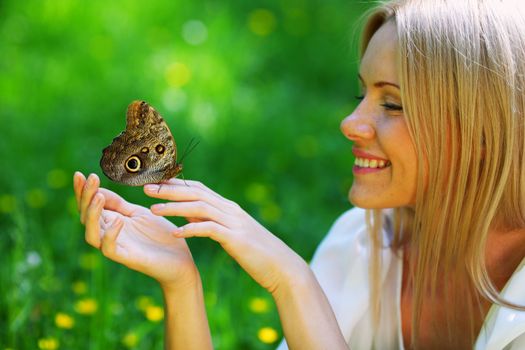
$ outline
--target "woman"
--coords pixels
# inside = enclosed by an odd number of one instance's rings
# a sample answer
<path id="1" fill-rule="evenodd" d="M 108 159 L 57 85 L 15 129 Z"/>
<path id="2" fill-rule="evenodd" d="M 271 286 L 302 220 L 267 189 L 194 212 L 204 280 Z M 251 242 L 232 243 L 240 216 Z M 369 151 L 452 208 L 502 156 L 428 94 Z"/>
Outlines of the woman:
<path id="1" fill-rule="evenodd" d="M 358 108 L 341 122 L 342 133 L 354 143 L 354 181 L 348 197 L 356 207 L 340 217 L 316 252 L 311 266 L 235 204 L 199 183 L 174 179 L 159 185 L 145 185 L 145 194 L 168 202 L 151 206 L 151 210 L 129 203 L 108 190 L 99 188 L 98 177 L 75 174 L 74 186 L 88 243 L 102 250 L 107 257 L 158 279 L 164 293 L 167 313 L 166 330 L 168 348 L 211 348 L 199 276 L 183 238 L 198 236 L 214 239 L 261 285 L 271 293 L 277 305 L 288 347 L 298 349 L 408 349 L 525 349 L 525 151 L 525 10 L 519 1 L 483 0 L 407 0 L 386 2 L 372 12 L 365 27 L 359 79 L 363 89 Z M 190 223 L 176 228 L 162 216 L 184 216 Z"/>

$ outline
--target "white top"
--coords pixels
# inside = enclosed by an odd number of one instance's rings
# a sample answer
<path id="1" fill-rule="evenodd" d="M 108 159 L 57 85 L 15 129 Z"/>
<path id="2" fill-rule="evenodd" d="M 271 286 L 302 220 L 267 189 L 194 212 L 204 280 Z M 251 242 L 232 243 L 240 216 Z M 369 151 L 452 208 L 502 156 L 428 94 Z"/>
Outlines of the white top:
<path id="1" fill-rule="evenodd" d="M 334 224 L 315 252 L 311 266 L 333 309 L 340 328 L 350 349 L 354 350 L 377 349 L 404 349 L 401 332 L 400 309 L 402 274 L 402 259 L 394 255 L 388 248 L 383 251 L 382 290 L 382 304 L 380 325 L 377 333 L 373 335 L 369 299 L 368 269 L 369 261 L 369 242 L 365 219 L 365 209 L 353 208 L 342 215 Z M 525 349 L 525 312 L 492 305 L 475 344 L 475 350 L 521 350 Z M 525 259 L 510 278 L 503 291 L 503 298 L 521 305 L 525 305 Z M 277 349 L 282 350 L 288 349 L 284 339 Z M 385 238 L 390 238 L 392 234 L 384 229 Z"/>

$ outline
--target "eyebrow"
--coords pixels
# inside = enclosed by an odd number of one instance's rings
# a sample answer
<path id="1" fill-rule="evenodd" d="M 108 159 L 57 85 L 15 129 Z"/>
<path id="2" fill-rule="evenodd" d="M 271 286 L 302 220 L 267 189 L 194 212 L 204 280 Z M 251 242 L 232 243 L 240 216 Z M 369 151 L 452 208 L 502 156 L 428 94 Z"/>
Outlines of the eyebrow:
<path id="1" fill-rule="evenodd" d="M 400 86 L 394 83 L 383 81 L 378 81 L 373 84 L 374 87 L 376 87 L 380 88 L 386 86 L 392 86 L 398 88 L 396 89 L 400 89 Z M 358 77 L 364 85 L 366 85 L 364 81 L 364 80 L 360 74 L 358 74 Z"/>

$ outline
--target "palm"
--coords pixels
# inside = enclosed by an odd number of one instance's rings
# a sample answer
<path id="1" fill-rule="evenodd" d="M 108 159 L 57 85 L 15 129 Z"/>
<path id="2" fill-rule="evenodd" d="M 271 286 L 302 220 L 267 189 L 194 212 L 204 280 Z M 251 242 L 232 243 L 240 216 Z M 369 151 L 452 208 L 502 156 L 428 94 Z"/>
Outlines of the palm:
<path id="1" fill-rule="evenodd" d="M 191 254 L 184 239 L 174 237 L 171 233 L 176 226 L 164 218 L 153 214 L 147 208 L 126 202 L 121 197 L 108 190 L 100 189 L 106 200 L 106 204 L 99 221 L 101 236 L 107 230 L 118 216 L 123 220 L 123 226 L 116 242 L 116 253 L 115 260 L 131 268 L 146 274 L 163 283 L 168 283 L 177 278 L 180 273 L 187 270 L 188 264 L 194 265 Z"/>

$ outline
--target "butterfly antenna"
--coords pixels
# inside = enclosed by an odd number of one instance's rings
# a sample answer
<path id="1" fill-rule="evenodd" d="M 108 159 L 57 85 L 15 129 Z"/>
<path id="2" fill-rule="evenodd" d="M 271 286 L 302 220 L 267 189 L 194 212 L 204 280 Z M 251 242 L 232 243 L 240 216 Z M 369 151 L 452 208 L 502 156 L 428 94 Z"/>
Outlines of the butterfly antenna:
<path id="1" fill-rule="evenodd" d="M 182 163 L 186 156 L 192 152 L 199 143 L 201 141 L 196 141 L 195 143 L 195 138 L 192 138 L 189 142 L 185 149 L 185 150 L 178 163 Z M 183 172 L 181 172 L 181 176 L 186 186 L 190 187 L 189 186 L 185 180 L 185 178 Z"/>
<path id="2" fill-rule="evenodd" d="M 185 180 L 184 174 L 182 172 L 181 175 L 185 185 L 188 187 L 189 187 L 189 186 Z"/>
<path id="3" fill-rule="evenodd" d="M 192 138 L 189 142 L 185 149 L 185 150 L 179 162 L 180 163 L 182 163 L 186 156 L 191 153 L 200 142 L 201 141 L 195 141 L 195 138 Z"/>

